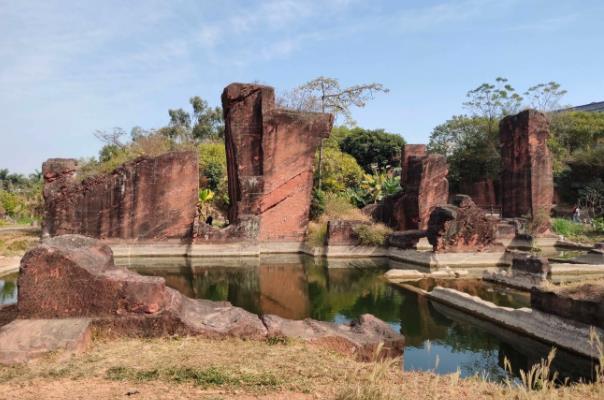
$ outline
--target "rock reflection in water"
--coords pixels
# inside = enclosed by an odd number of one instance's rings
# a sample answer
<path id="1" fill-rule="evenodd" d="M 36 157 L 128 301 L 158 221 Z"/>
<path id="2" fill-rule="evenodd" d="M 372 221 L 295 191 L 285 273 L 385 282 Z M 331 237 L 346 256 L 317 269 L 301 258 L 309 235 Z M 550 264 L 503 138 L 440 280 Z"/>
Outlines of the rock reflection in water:
<path id="1" fill-rule="evenodd" d="M 389 323 L 406 336 L 405 369 L 434 370 L 438 373 L 453 373 L 459 369 L 462 376 L 483 375 L 494 380 L 501 380 L 507 376 L 503 368 L 503 359 L 507 356 L 517 374 L 519 368 L 526 369 L 548 353 L 549 346 L 460 312 L 430 301 L 425 297 L 389 284 L 382 277 L 388 266 L 386 260 L 360 261 L 340 260 L 334 262 L 303 256 L 290 255 L 247 258 L 159 259 L 117 259 L 120 263 L 145 274 L 165 277 L 168 285 L 192 297 L 229 301 L 252 312 L 274 314 L 288 318 L 300 319 L 308 317 L 326 321 L 347 322 L 364 313 L 371 313 Z M 590 377 L 590 363 L 585 359 L 559 351 L 556 366 L 563 378 Z M 447 283 L 473 294 L 482 296 L 500 292 L 495 285 L 485 285 L 479 280 L 460 280 Z M 509 302 L 513 306 L 522 306 L 526 298 L 511 295 L 504 290 L 500 302 Z M 419 285 L 429 285 L 435 282 L 423 282 Z"/>
<path id="2" fill-rule="evenodd" d="M 0 278 L 0 305 L 11 304 L 15 304 L 17 301 L 17 286 L 16 282 L 17 278 L 17 275 L 8 275 Z"/>

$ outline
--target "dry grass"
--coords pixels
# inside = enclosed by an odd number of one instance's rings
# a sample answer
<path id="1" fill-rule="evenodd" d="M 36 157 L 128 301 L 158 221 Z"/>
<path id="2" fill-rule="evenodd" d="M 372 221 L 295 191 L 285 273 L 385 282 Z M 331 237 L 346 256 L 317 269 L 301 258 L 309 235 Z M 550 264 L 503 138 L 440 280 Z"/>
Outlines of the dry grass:
<path id="1" fill-rule="evenodd" d="M 147 399 L 330 399 L 351 400 L 374 399 L 378 400 L 401 399 L 502 399 L 506 398 L 531 399 L 595 399 L 604 397 L 603 383 L 533 391 L 486 382 L 478 378 L 461 379 L 458 374 L 440 376 L 429 373 L 401 372 L 397 360 L 364 363 L 296 341 L 280 344 L 234 340 L 214 341 L 198 338 L 176 339 L 122 339 L 115 341 L 96 340 L 88 353 L 68 358 L 57 353 L 24 366 L 12 367 L 0 367 L 0 399 L 4 393 L 11 399 L 69 398 L 96 399 L 120 398 Z"/>
<path id="2" fill-rule="evenodd" d="M 28 250 L 36 245 L 39 241 L 39 237 L 37 233 L 17 232 L 5 233 L 0 234 L 0 256 L 21 256 Z"/>

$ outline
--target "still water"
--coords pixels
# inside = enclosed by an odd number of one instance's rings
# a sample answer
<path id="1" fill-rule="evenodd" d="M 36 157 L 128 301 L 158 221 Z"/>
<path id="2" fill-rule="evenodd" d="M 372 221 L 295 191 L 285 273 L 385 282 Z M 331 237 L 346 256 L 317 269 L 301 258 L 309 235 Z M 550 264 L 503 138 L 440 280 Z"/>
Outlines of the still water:
<path id="1" fill-rule="evenodd" d="M 228 301 L 251 312 L 259 314 L 273 314 L 292 319 L 310 318 L 341 323 L 347 322 L 364 313 L 374 314 L 405 335 L 407 344 L 404 357 L 406 370 L 427 370 L 442 374 L 459 371 L 463 377 L 478 375 L 497 381 L 509 377 L 503 368 L 505 358 L 509 359 L 516 376 L 520 368 L 526 370 L 546 356 L 551 347 L 427 299 L 403 288 L 389 284 L 382 275 L 389 267 L 387 260 L 328 261 L 311 257 L 290 255 L 255 258 L 117 258 L 116 262 L 143 274 L 164 277 L 168 286 L 178 290 L 189 297 Z M 473 279 L 440 281 L 426 279 L 413 284 L 429 291 L 436 285 L 451 287 L 507 307 L 522 307 L 531 305 L 528 294 Z M 593 367 L 590 361 L 559 350 L 553 364 L 562 377 L 589 379 Z M 16 303 L 16 291 L 15 276 L 0 278 L 0 304 Z"/>

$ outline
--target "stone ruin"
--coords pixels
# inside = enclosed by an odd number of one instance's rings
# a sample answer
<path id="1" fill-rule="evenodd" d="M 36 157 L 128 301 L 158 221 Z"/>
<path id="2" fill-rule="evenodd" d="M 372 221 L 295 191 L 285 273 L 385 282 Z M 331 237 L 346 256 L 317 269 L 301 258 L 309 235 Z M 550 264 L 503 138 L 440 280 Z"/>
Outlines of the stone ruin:
<path id="1" fill-rule="evenodd" d="M 426 230 L 430 213 L 435 206 L 447 203 L 449 186 L 447 181 L 448 167 L 445 157 L 439 154 L 426 154 L 426 145 L 420 144 L 406 144 L 402 152 L 401 161 L 401 185 L 404 189 L 402 193 L 386 198 L 380 204 L 367 206 L 364 212 L 371 215 L 373 219 L 383 222 L 394 229 L 399 231 L 420 229 Z"/>
<path id="2" fill-rule="evenodd" d="M 443 252 L 476 251 L 488 250 L 495 244 L 497 232 L 497 220 L 487 216 L 485 212 L 475 204 L 468 195 L 456 195 L 450 205 L 437 206 L 430 215 L 427 231 L 428 242 L 433 246 L 433 250 Z"/>
<path id="3" fill-rule="evenodd" d="M 66 234 L 79 234 L 104 239 L 163 239 L 191 237 L 195 217 L 198 192 L 198 157 L 196 151 L 167 153 L 156 157 L 142 157 L 119 166 L 111 173 L 80 179 L 77 161 L 72 159 L 50 159 L 43 164 L 42 171 L 44 182 L 43 195 L 45 201 L 43 231 L 44 236 L 54 236 Z"/>
<path id="4" fill-rule="evenodd" d="M 552 206 L 554 193 L 552 161 L 547 142 L 549 135 L 549 124 L 544 114 L 534 110 L 526 110 L 518 114 L 506 117 L 500 122 L 500 135 L 502 164 L 501 189 L 502 217 L 507 218 L 532 217 L 534 233 L 545 233 L 549 228 L 549 217 Z"/>
<path id="5" fill-rule="evenodd" d="M 158 277 L 142 276 L 123 267 L 115 266 L 111 248 L 98 240 L 78 235 L 65 235 L 48 239 L 26 253 L 21 262 L 18 281 L 19 289 L 16 319 L 0 329 L 0 363 L 11 364 L 26 361 L 47 352 L 62 349 L 73 351 L 83 351 L 89 343 L 93 331 L 98 334 L 113 336 L 118 335 L 151 337 L 171 335 L 196 335 L 216 339 L 230 337 L 259 340 L 290 337 L 298 338 L 323 347 L 353 355 L 361 359 L 371 359 L 383 345 L 383 356 L 401 355 L 404 347 L 404 337 L 396 332 L 386 323 L 368 314 L 363 315 L 356 321 L 344 325 L 307 319 L 295 321 L 271 315 L 258 316 L 226 302 L 192 299 L 171 288 L 166 287 L 164 278 Z"/>
<path id="6" fill-rule="evenodd" d="M 111 173 L 80 179 L 77 161 L 72 159 L 50 159 L 43 164 L 45 211 L 43 228 L 45 235 L 80 234 L 102 239 L 150 240 L 177 239 L 201 242 L 218 242 L 228 240 L 290 241 L 302 242 L 306 233 L 312 188 L 314 155 L 322 139 L 329 136 L 333 123 L 331 114 L 299 112 L 276 108 L 274 89 L 267 86 L 234 83 L 226 87 L 222 96 L 224 111 L 229 195 L 231 200 L 229 214 L 230 226 L 221 230 L 198 222 L 197 209 L 199 182 L 198 157 L 196 152 L 173 152 L 154 157 L 143 157 L 123 164 Z"/>
<path id="7" fill-rule="evenodd" d="M 313 166 L 315 154 L 323 138 L 329 137 L 333 124 L 332 114 L 301 112 L 276 108 L 274 89 L 267 86 L 235 83 L 226 87 L 222 95 L 222 102 L 224 112 L 229 194 L 230 200 L 229 219 L 232 225 L 244 224 L 251 227 L 246 230 L 261 241 L 302 241 L 306 233 L 313 182 Z M 211 238 L 220 233 L 207 229 L 198 236 Z"/>

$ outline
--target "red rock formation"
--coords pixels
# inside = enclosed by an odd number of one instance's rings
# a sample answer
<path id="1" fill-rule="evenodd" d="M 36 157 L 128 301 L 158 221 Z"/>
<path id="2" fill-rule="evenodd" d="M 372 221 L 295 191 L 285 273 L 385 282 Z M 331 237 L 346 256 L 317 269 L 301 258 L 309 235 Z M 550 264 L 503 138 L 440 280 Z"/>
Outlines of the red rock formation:
<path id="1" fill-rule="evenodd" d="M 73 233 L 100 238 L 145 239 L 183 238 L 191 236 L 193 222 L 195 218 L 198 192 L 198 161 L 196 152 L 173 152 L 154 157 L 142 157 L 122 165 L 109 174 L 104 174 L 87 178 L 80 182 L 77 177 L 77 161 L 68 159 L 51 159 L 43 164 L 45 211 L 44 232 L 52 236 Z"/>
<path id="2" fill-rule="evenodd" d="M 334 118 L 329 114 L 298 112 L 275 108 L 274 89 L 266 86 L 235 83 L 226 87 L 222 96 L 222 101 L 225 119 L 225 137 L 228 163 L 229 193 L 231 203 L 229 218 L 232 224 L 245 223 L 252 217 L 257 219 L 257 240 L 299 241 L 303 240 L 307 228 L 312 186 L 314 157 L 321 140 L 329 136 Z"/>
<path id="3" fill-rule="evenodd" d="M 262 339 L 275 336 L 297 337 L 315 343 L 328 346 L 332 349 L 365 357 L 383 341 L 388 354 L 401 355 L 404 345 L 404 337 L 393 330 L 384 322 L 368 314 L 345 326 L 313 320 L 293 321 L 271 316 L 259 317 L 229 303 L 190 299 L 178 292 L 165 286 L 165 279 L 158 277 L 142 276 L 125 268 L 115 266 L 111 249 L 97 240 L 77 235 L 65 235 L 46 240 L 25 254 L 21 262 L 19 278 L 18 311 L 19 319 L 86 317 L 91 319 L 94 327 L 103 333 L 143 336 L 183 335 L 201 335 L 211 338 L 235 337 L 253 339 Z"/>
<path id="4" fill-rule="evenodd" d="M 452 252 L 461 251 L 480 251 L 485 250 L 495 244 L 498 220 L 488 218 L 483 210 L 475 205 L 473 201 L 466 195 L 456 195 L 453 201 L 454 205 L 439 206 L 434 209 L 430 215 L 427 232 L 428 240 L 433 247 L 434 251 Z"/>
<path id="5" fill-rule="evenodd" d="M 394 218 L 398 223 L 397 230 L 421 229 L 425 230 L 428 225 L 428 220 L 431 212 L 437 205 L 446 204 L 448 199 L 448 183 L 447 179 L 448 167 L 444 155 L 431 154 L 420 157 L 412 156 L 407 159 L 408 167 L 406 173 L 404 192 L 403 196 L 398 200 L 394 208 Z"/>
<path id="6" fill-rule="evenodd" d="M 553 181 L 552 162 L 547 143 L 549 135 L 549 126 L 545 115 L 534 110 L 527 110 L 515 115 L 505 117 L 500 123 L 500 134 L 502 165 L 502 173 L 501 177 L 502 191 L 501 201 L 503 217 L 513 217 L 532 216 L 536 233 L 545 232 L 549 227 L 549 214 L 552 207 L 553 197 Z"/>
<path id="7" fill-rule="evenodd" d="M 471 197 L 474 202 L 480 207 L 488 209 L 492 206 L 496 206 L 497 204 L 495 185 L 492 179 L 486 179 L 473 182 L 462 181 L 460 184 L 460 192 Z"/>
<path id="8" fill-rule="evenodd" d="M 412 157 L 424 157 L 427 153 L 427 146 L 424 144 L 405 144 L 402 151 L 401 158 L 401 186 L 404 187 L 406 182 L 409 160 Z"/>

